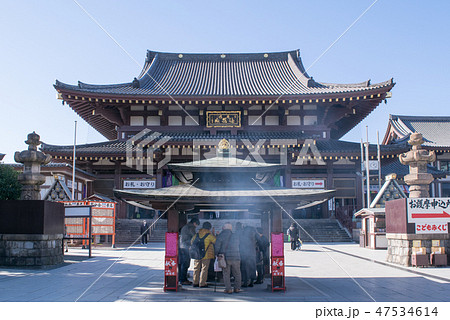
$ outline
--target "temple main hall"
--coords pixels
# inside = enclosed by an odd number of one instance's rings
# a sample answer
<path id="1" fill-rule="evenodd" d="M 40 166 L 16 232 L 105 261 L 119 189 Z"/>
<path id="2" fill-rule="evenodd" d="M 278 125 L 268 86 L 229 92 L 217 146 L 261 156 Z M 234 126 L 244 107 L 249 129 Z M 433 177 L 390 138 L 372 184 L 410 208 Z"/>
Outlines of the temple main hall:
<path id="1" fill-rule="evenodd" d="M 265 177 L 264 184 L 267 188 L 281 188 L 291 196 L 312 190 L 319 194 L 335 190 L 320 199 L 311 199 L 309 204 L 299 198 L 293 202 L 291 213 L 294 218 L 328 218 L 334 215 L 336 208 L 350 207 L 349 215 L 361 207 L 364 194 L 361 181 L 361 145 L 357 143 L 339 140 L 347 133 L 390 97 L 395 84 L 392 78 L 380 83 L 373 83 L 369 80 L 352 84 L 340 84 L 317 81 L 307 73 L 298 50 L 281 52 L 198 54 L 148 51 L 141 73 L 130 81 L 118 84 L 98 85 L 81 82 L 72 86 L 57 80 L 54 86 L 62 103 L 69 106 L 82 118 L 105 137 L 105 142 L 76 145 L 76 167 L 96 177 L 86 183 L 87 195 L 101 194 L 118 202 L 116 218 L 123 219 L 145 217 L 146 208 L 158 210 L 156 195 L 164 195 L 164 190 L 186 184 L 190 178 L 184 176 L 180 166 L 190 162 L 189 173 L 194 166 L 192 162 L 217 158 L 221 141 L 228 143 L 231 159 L 272 166 L 271 174 Z M 409 149 L 406 143 L 381 145 L 384 175 L 388 173 L 397 162 L 397 155 Z M 53 157 L 54 162 L 73 163 L 73 146 L 50 145 L 43 143 L 42 150 Z M 251 208 L 238 213 L 232 208 L 210 208 L 213 212 L 220 211 L 222 217 L 240 217 L 251 218 L 254 213 Z M 225 168 L 207 176 L 218 183 Z M 370 159 L 377 159 L 377 145 L 369 145 Z M 144 200 L 136 194 L 143 193 L 153 194 Z M 238 171 L 233 178 L 227 177 L 235 182 L 240 180 Z M 196 213 L 207 216 L 209 209 L 204 209 Z"/>

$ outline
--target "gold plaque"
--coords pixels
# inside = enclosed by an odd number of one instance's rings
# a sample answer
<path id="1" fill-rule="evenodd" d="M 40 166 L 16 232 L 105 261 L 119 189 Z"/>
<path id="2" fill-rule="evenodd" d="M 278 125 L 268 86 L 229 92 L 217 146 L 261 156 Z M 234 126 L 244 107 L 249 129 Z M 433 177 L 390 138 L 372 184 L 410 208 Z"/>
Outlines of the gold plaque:
<path id="1" fill-rule="evenodd" d="M 207 123 L 207 127 L 219 128 L 230 127 L 241 127 L 241 111 L 207 111 L 206 113 Z"/>

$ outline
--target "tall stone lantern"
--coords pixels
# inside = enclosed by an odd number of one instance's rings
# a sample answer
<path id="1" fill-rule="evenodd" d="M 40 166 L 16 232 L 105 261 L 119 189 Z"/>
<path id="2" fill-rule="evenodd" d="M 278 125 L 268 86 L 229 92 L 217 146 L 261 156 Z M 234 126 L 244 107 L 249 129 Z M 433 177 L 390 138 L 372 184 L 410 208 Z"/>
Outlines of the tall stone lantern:
<path id="1" fill-rule="evenodd" d="M 41 200 L 40 191 L 40 187 L 45 181 L 45 177 L 40 174 L 40 166 L 50 163 L 51 156 L 38 151 L 37 148 L 41 143 L 39 135 L 34 132 L 29 134 L 28 135 L 28 139 L 24 142 L 29 145 L 28 149 L 20 152 L 16 152 L 14 158 L 16 162 L 24 164 L 24 171 L 19 175 L 18 179 L 22 186 L 21 200 Z"/>
<path id="2" fill-rule="evenodd" d="M 28 150 L 15 153 L 15 161 L 24 165 L 23 173 L 19 175 L 18 180 L 23 186 L 20 200 L 0 200 L 0 266 L 22 266 L 45 267 L 59 264 L 64 261 L 63 252 L 64 221 L 65 217 L 64 203 L 41 200 L 40 187 L 45 181 L 45 177 L 40 174 L 40 167 L 50 162 L 51 157 L 37 150 L 37 147 L 41 144 L 39 135 L 34 132 L 29 134 L 25 143 L 29 145 Z"/>
<path id="3" fill-rule="evenodd" d="M 436 156 L 434 151 L 429 151 L 422 149 L 423 139 L 422 134 L 416 132 L 411 134 L 409 142 L 413 149 L 403 154 L 399 158 L 400 162 L 405 165 L 409 165 L 410 173 L 404 177 L 405 183 L 410 186 L 409 198 L 425 198 L 429 197 L 429 185 L 434 179 L 432 175 L 427 172 L 427 164 L 436 161 Z"/>

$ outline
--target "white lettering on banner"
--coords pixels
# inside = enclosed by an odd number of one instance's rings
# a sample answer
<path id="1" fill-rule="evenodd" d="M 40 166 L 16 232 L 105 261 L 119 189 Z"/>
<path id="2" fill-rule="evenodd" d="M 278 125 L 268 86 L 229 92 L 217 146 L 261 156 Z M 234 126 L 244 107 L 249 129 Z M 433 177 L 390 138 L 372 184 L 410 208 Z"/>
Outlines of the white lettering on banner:
<path id="1" fill-rule="evenodd" d="M 430 222 L 432 223 L 416 223 L 416 234 L 447 234 L 448 232 L 448 223 L 436 223 Z"/>
<path id="2" fill-rule="evenodd" d="M 90 201 L 86 203 L 92 207 L 101 208 L 114 209 L 115 205 L 114 203 L 110 202 L 102 202 L 94 201 Z"/>
<path id="3" fill-rule="evenodd" d="M 320 180 L 316 179 L 317 180 L 292 180 L 292 188 L 311 189 L 324 189 L 325 187 L 325 180 L 321 179 Z"/>
<path id="4" fill-rule="evenodd" d="M 440 223 L 450 223 L 450 198 L 412 198 L 407 200 L 408 220 L 409 223 L 423 223 L 427 222 Z"/>
<path id="5" fill-rule="evenodd" d="M 151 189 L 156 188 L 156 181 L 154 180 L 125 180 L 124 179 L 123 184 L 124 189 Z"/>
<path id="6" fill-rule="evenodd" d="M 86 205 L 85 201 L 75 201 L 71 202 L 63 202 L 64 206 L 82 206 Z"/>
<path id="7" fill-rule="evenodd" d="M 450 223 L 450 198 L 413 198 L 407 200 L 408 222 L 411 223 L 415 223 L 416 228 L 415 231 L 416 234 L 446 234 L 449 232 L 448 227 L 448 223 Z"/>

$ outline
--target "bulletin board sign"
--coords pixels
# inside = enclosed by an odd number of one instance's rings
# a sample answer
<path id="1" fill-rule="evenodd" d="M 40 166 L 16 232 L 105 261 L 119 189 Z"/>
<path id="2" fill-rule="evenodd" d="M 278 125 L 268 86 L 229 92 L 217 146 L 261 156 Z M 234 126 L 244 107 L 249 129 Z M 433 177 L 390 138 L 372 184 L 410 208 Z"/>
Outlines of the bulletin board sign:
<path id="1" fill-rule="evenodd" d="M 81 209 L 77 210 L 77 207 L 90 207 L 91 211 L 91 218 L 78 215 L 74 216 L 69 213 L 66 217 L 65 221 L 66 235 L 73 238 L 82 237 L 87 237 L 87 227 L 90 223 L 92 226 L 92 235 L 112 235 L 112 245 L 115 246 L 115 213 L 116 205 L 114 202 L 94 201 L 61 201 L 65 207 L 70 207 L 72 212 L 83 210 Z"/>

